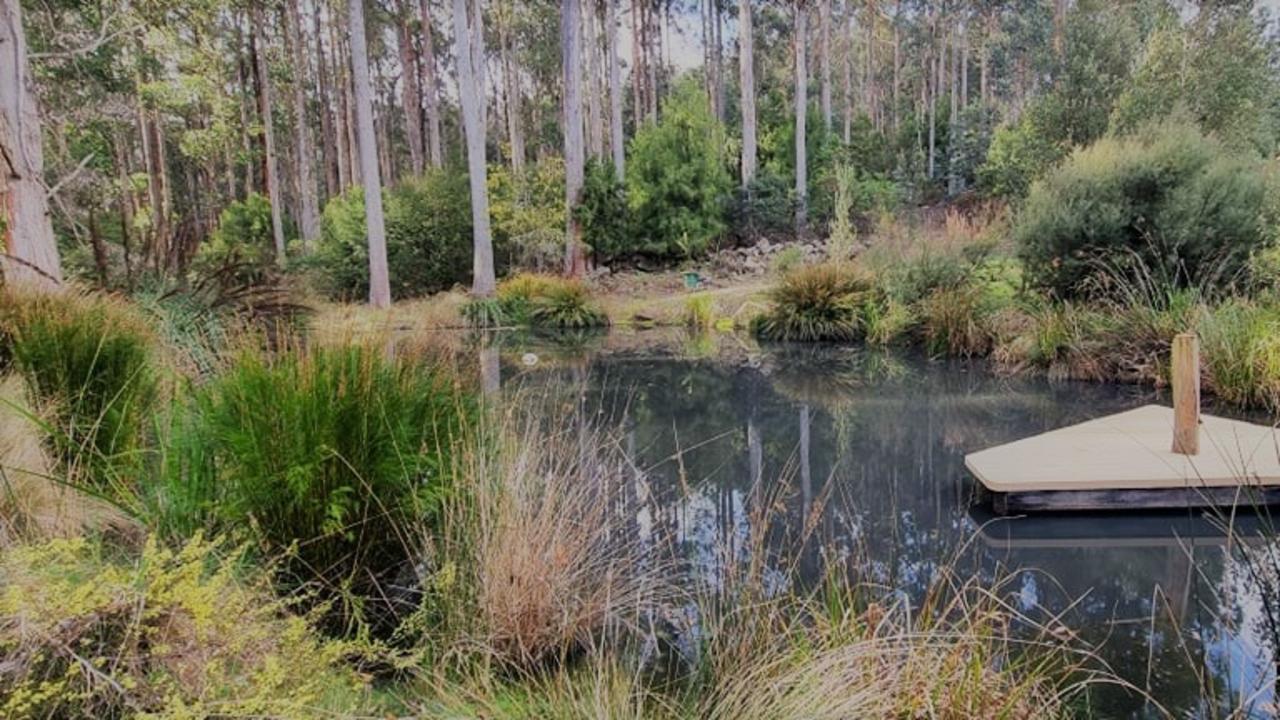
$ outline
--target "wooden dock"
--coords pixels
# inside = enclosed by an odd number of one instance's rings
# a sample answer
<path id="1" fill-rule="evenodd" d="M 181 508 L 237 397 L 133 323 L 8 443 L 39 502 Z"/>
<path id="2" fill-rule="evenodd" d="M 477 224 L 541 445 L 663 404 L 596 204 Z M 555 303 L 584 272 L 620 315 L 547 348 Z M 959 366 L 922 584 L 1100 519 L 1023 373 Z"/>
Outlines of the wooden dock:
<path id="1" fill-rule="evenodd" d="M 1197 454 L 1176 453 L 1169 443 L 1175 427 L 1175 411 L 1167 407 L 1149 405 L 967 455 L 965 466 L 993 494 L 996 512 L 1023 512 L 1027 511 L 1167 508 L 1280 502 L 1280 433 L 1275 428 L 1207 415 L 1200 416 Z"/>

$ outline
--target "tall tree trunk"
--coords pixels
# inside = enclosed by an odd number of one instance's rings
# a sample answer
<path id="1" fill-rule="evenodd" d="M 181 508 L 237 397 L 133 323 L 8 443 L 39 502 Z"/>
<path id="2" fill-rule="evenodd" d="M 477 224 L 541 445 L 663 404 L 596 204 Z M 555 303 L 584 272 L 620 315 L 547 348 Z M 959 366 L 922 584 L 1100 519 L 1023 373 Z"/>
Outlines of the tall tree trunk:
<path id="1" fill-rule="evenodd" d="M 265 177 L 271 209 L 272 232 L 277 263 L 282 264 L 286 258 L 286 252 L 282 214 L 282 203 L 276 146 L 274 132 L 272 88 L 266 60 L 266 46 L 263 36 L 265 25 L 260 0 L 254 0 L 251 5 L 252 31 L 256 40 L 254 58 L 259 81 L 258 85 L 259 111 L 263 129 L 265 157 Z"/>
<path id="2" fill-rule="evenodd" d="M 633 123 L 637 130 L 641 124 L 645 106 L 644 89 L 643 49 L 644 45 L 644 25 L 642 5 L 643 0 L 631 0 L 631 26 L 632 34 L 631 45 L 632 53 L 631 76 L 633 96 Z"/>
<path id="3" fill-rule="evenodd" d="M 802 0 L 796 0 L 794 7 L 795 23 L 795 46 L 794 50 L 795 78 L 795 185 L 796 198 L 795 223 L 797 233 L 803 233 L 807 222 L 807 157 L 806 136 L 807 92 L 808 77 L 806 64 L 807 48 L 807 15 L 806 8 Z"/>
<path id="4" fill-rule="evenodd" d="M 606 34 L 608 58 L 610 114 L 610 144 L 614 169 L 619 180 L 625 177 L 625 146 L 626 142 L 623 125 L 623 87 L 621 77 L 620 59 L 618 53 L 618 28 L 617 7 L 621 0 L 605 0 L 607 7 L 606 19 L 607 25 Z"/>
<path id="5" fill-rule="evenodd" d="M 337 147 L 338 145 L 334 129 L 333 112 L 330 99 L 330 81 L 324 49 L 320 11 L 321 5 L 320 0 L 314 0 L 313 31 L 315 38 L 315 53 L 317 73 L 316 91 L 320 113 L 322 142 L 325 171 L 325 185 L 326 197 L 332 197 L 341 192 Z"/>
<path id="6" fill-rule="evenodd" d="M 364 15 L 363 0 L 348 0 L 348 17 L 357 132 L 364 196 L 366 227 L 368 238 L 370 304 L 377 308 L 388 308 L 391 304 L 386 246 L 385 222 L 373 114 Z"/>
<path id="7" fill-rule="evenodd" d="M 291 41 L 294 68 L 293 95 L 296 146 L 295 150 L 299 192 L 299 226 L 304 252 L 309 251 L 319 237 L 320 231 L 317 189 L 314 168 L 314 151 L 310 125 L 308 117 L 306 92 L 308 64 L 298 0 L 289 0 L 286 4 L 286 25 Z"/>
<path id="8" fill-rule="evenodd" d="M 713 22 L 714 38 L 713 61 L 715 75 L 714 92 L 716 108 L 716 119 L 723 123 L 726 118 L 725 83 L 723 64 L 723 15 L 720 0 L 712 0 L 714 23 Z"/>
<path id="9" fill-rule="evenodd" d="M 581 243 L 581 226 L 576 216 L 576 211 L 580 202 L 584 176 L 583 135 L 581 97 L 581 81 L 579 45 L 580 15 L 579 0 L 563 0 L 561 24 L 562 40 L 562 66 L 564 79 L 563 108 L 566 175 L 566 240 L 565 273 L 571 277 L 579 277 L 585 269 L 585 255 Z"/>
<path id="10" fill-rule="evenodd" d="M 476 63 L 477 57 L 483 58 L 483 46 L 477 51 L 474 44 L 483 43 L 482 17 L 478 16 L 468 19 L 467 0 L 453 0 L 453 18 L 459 87 L 459 95 L 466 142 L 473 225 L 473 277 L 472 294 L 477 297 L 489 297 L 493 295 L 496 283 L 489 214 L 485 149 L 485 125 L 481 106 L 484 102 L 483 90 L 478 80 L 483 68 Z"/>
<path id="11" fill-rule="evenodd" d="M 900 126 L 901 84 L 901 0 L 895 3 L 893 22 L 893 63 L 893 92 L 892 127 L 896 132 Z"/>
<path id="12" fill-rule="evenodd" d="M 424 155 L 424 145 L 420 90 L 418 85 L 420 74 L 416 45 L 407 25 L 412 19 L 412 14 L 402 1 L 397 5 L 397 17 L 395 21 L 397 42 L 402 72 L 400 87 L 406 139 L 410 152 L 410 167 L 415 176 L 422 174 L 425 166 Z"/>
<path id="13" fill-rule="evenodd" d="M 582 51 L 585 56 L 587 72 L 587 134 L 589 153 L 592 158 L 601 158 L 604 152 L 604 136 L 603 105 L 600 93 L 600 62 L 596 15 L 593 0 L 586 0 L 587 5 L 581 9 L 583 34 Z"/>
<path id="14" fill-rule="evenodd" d="M 430 0 L 419 0 L 421 26 L 421 87 L 424 97 L 427 151 L 431 166 L 436 168 L 443 166 L 443 157 L 436 63 Z"/>
<path id="15" fill-rule="evenodd" d="M 832 112 L 831 33 L 832 0 L 821 0 L 820 15 L 820 37 L 821 47 L 819 59 L 820 67 L 820 101 L 825 131 L 829 133 L 832 128 Z"/>
<path id="16" fill-rule="evenodd" d="M 60 259 L 50 217 L 43 176 L 43 154 L 41 126 L 33 79 L 28 62 L 25 36 L 19 0 L 0 0 L 0 56 L 5 58 L 0 64 L 0 236 L 3 240 L 4 258 L 0 258 L 0 271 L 6 282 L 19 281 L 47 290 L 57 288 L 62 282 Z"/>
<path id="17" fill-rule="evenodd" d="M 514 50 L 510 27 L 513 4 L 505 1 L 495 14 L 501 49 L 501 63 L 503 75 L 503 93 L 506 103 L 506 120 L 511 168 L 514 175 L 518 177 L 523 175 L 526 156 L 522 107 L 522 95 L 519 66 L 514 54 Z"/>
<path id="18" fill-rule="evenodd" d="M 754 58 L 753 48 L 754 44 L 751 0 L 739 0 L 739 25 L 740 99 L 742 116 L 743 136 L 741 167 L 742 184 L 744 188 L 749 187 L 755 175 L 757 166 L 757 123 L 755 101 Z"/>

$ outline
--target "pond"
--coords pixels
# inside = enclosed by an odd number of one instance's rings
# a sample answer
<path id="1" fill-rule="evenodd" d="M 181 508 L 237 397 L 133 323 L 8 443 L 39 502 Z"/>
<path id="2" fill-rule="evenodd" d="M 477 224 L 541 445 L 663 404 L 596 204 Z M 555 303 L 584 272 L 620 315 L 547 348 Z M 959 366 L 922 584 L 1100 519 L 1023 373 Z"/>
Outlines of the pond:
<path id="1" fill-rule="evenodd" d="M 1213 519 L 1196 512 L 1072 514 L 1003 518 L 993 516 L 962 464 L 965 453 L 1163 399 L 1150 388 L 996 375 L 985 362 L 943 361 L 831 347 L 756 347 L 733 339 L 638 341 L 586 340 L 570 348 L 527 342 L 502 342 L 502 391 L 553 384 L 570 388 L 581 406 L 619 423 L 627 449 L 642 472 L 645 523 L 669 523 L 695 568 L 714 573 L 720 548 L 751 533 L 753 488 L 786 483 L 782 512 L 798 526 L 807 523 L 819 537 L 799 549 L 802 573 L 819 573 L 824 549 L 860 553 L 871 579 L 911 599 L 920 597 L 938 567 L 949 566 L 1006 584 L 1013 603 L 1031 616 L 1060 619 L 1127 681 L 1152 693 L 1174 715 L 1206 716 L 1202 696 L 1254 697 L 1259 718 L 1273 699 L 1275 678 L 1260 594 Z M 1089 700 L 1097 717 L 1160 717 L 1137 693 L 1099 687 Z M 780 534 L 775 542 L 792 542 L 794 534 Z"/>

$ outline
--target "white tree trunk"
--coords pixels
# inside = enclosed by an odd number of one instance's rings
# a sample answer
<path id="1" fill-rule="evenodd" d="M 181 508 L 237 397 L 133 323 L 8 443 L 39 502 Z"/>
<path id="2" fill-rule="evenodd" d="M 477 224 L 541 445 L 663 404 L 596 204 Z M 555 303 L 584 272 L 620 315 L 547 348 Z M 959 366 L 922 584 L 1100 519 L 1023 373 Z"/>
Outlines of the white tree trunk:
<path id="1" fill-rule="evenodd" d="M 473 224 L 473 295 L 480 297 L 492 297 L 496 285 L 487 193 L 487 172 L 485 150 L 485 125 L 482 107 L 484 100 L 480 79 L 483 70 L 476 58 L 484 58 L 483 47 L 474 47 L 478 43 L 482 43 L 482 18 L 478 16 L 468 20 L 467 0 L 452 0 L 459 85 L 459 95 L 466 141 Z"/>
<path id="2" fill-rule="evenodd" d="M 5 257 L 0 259 L 0 270 L 5 280 L 27 283 L 42 289 L 54 289 L 61 285 L 62 275 L 59 256 L 50 218 L 43 176 L 43 156 L 40 118 L 27 58 L 27 50 L 19 0 L 0 0 L 0 235 L 3 239 Z"/>
<path id="3" fill-rule="evenodd" d="M 587 134 L 590 157 L 601 158 L 604 152 L 604 130 L 603 105 L 600 92 L 601 84 L 596 13 L 589 0 L 587 6 L 582 14 L 582 26 L 584 40 L 581 45 L 587 69 L 587 104 L 588 108 L 587 123 Z"/>
<path id="4" fill-rule="evenodd" d="M 807 220 L 807 150 L 806 146 L 807 76 L 806 56 L 807 52 L 807 10 L 801 1 L 795 2 L 795 155 L 796 232 L 803 233 Z"/>
<path id="5" fill-rule="evenodd" d="M 562 60 L 564 79 L 564 153 L 566 168 L 566 215 L 567 219 L 565 273 L 572 277 L 579 276 L 585 269 L 585 260 L 580 238 L 581 228 L 574 213 L 579 204 L 584 180 L 584 158 L 581 95 L 581 69 L 579 60 L 580 30 L 580 13 L 578 0 L 563 0 L 562 11 Z"/>
<path id="6" fill-rule="evenodd" d="M 416 46 L 407 26 L 409 20 L 405 9 L 397 6 L 397 15 L 395 19 L 397 44 L 402 71 L 400 86 L 406 140 L 410 151 L 410 167 L 415 176 L 422 175 L 424 168 L 424 140 L 422 131 L 421 106 L 421 96 L 418 85 L 419 71 Z"/>
<path id="7" fill-rule="evenodd" d="M 259 109 L 260 117 L 263 127 L 266 167 L 266 182 L 271 209 L 272 230 L 277 264 L 283 264 L 286 259 L 286 249 L 283 227 L 278 155 L 275 144 L 274 126 L 272 113 L 273 109 L 272 88 L 266 58 L 266 45 L 264 33 L 264 21 L 260 0 L 255 0 L 251 7 L 253 32 L 257 37 L 257 52 L 255 56 L 261 87 Z"/>
<path id="8" fill-rule="evenodd" d="M 386 247 L 385 224 L 377 146 L 374 127 L 364 16 L 363 0 L 348 0 L 350 43 L 352 59 L 353 89 L 361 179 L 363 184 L 369 261 L 370 304 L 378 308 L 388 308 L 391 304 Z"/>
<path id="9" fill-rule="evenodd" d="M 755 175 L 757 166 L 757 126 L 755 98 L 753 39 L 753 28 L 751 0 L 739 0 L 739 35 L 740 91 L 743 132 L 741 175 L 743 188 L 749 186 Z"/>
<path id="10" fill-rule="evenodd" d="M 440 120 L 433 33 L 433 25 L 429 0 L 420 0 L 421 40 L 422 45 L 421 60 L 421 89 L 423 93 L 425 108 L 428 158 L 432 167 L 441 167 L 443 163 Z"/>
<path id="11" fill-rule="evenodd" d="M 831 17 L 832 13 L 831 0 L 823 0 L 820 11 L 821 32 L 820 77 L 821 82 L 820 93 L 820 100 L 825 132 L 830 132 L 832 128 L 832 83 L 831 60 Z"/>
<path id="12" fill-rule="evenodd" d="M 308 63 L 299 8 L 299 0 L 289 0 L 286 7 L 286 17 L 292 42 L 292 52 L 294 67 L 293 98 L 295 121 L 296 159 L 298 178 L 300 209 L 299 226 L 304 251 L 309 251 L 319 237 L 320 228 L 316 178 L 314 168 L 314 149 L 310 125 L 308 120 L 306 90 L 308 70 Z"/>
<path id="13" fill-rule="evenodd" d="M 617 178 L 622 179 L 625 175 L 625 140 L 623 124 L 623 87 L 621 77 L 620 59 L 618 53 L 618 29 L 617 4 L 622 0 L 605 0 L 607 4 L 607 34 L 610 98 L 610 131 L 612 158 Z"/>

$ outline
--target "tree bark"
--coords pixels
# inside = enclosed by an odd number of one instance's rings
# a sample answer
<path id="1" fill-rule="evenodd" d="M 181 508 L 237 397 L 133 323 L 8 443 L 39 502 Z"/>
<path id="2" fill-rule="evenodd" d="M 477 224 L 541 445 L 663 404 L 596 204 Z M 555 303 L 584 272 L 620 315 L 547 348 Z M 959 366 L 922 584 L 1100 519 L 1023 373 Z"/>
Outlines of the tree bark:
<path id="1" fill-rule="evenodd" d="M 590 156 L 599 159 L 604 153 L 604 136 L 603 105 L 600 93 L 600 81 L 601 77 L 598 47 L 596 13 L 591 0 L 587 0 L 587 5 L 582 10 L 582 26 L 584 39 L 581 45 L 587 70 L 587 137 Z"/>
<path id="2" fill-rule="evenodd" d="M 263 129 L 265 160 L 265 178 L 271 209 L 272 232 L 277 264 L 283 264 L 286 258 L 286 251 L 283 227 L 281 191 L 274 131 L 272 89 L 266 61 L 266 45 L 262 35 L 265 27 L 260 0 L 256 0 L 251 4 L 252 32 L 256 40 L 254 59 L 259 81 L 258 87 L 259 111 Z"/>
<path id="3" fill-rule="evenodd" d="M 0 96 L 0 228 L 5 256 L 0 263 L 0 270 L 6 282 L 15 281 L 26 283 L 44 290 L 51 290 L 61 286 L 62 274 L 59 255 L 50 217 L 43 176 L 43 154 L 41 126 L 33 79 L 28 63 L 26 42 L 19 0 L 0 0 Z"/>
<path id="4" fill-rule="evenodd" d="M 421 90 L 424 96 L 427 152 L 431 166 L 437 168 L 443 166 L 443 157 L 436 64 L 430 0 L 419 0 L 421 26 Z"/>
<path id="5" fill-rule="evenodd" d="M 579 204 L 584 180 L 583 135 L 581 97 L 581 81 L 579 45 L 580 15 L 579 0 L 563 0 L 561 24 L 562 42 L 562 66 L 564 78 L 563 108 L 566 176 L 566 241 L 565 274 L 571 277 L 579 277 L 585 269 L 585 254 L 581 246 L 581 227 L 576 217 L 576 210 Z"/>
<path id="6" fill-rule="evenodd" d="M 407 25 L 411 19 L 410 13 L 402 4 L 398 4 L 395 23 L 398 50 L 402 71 L 400 87 L 406 139 L 410 153 L 410 167 L 415 176 L 422 174 L 425 166 L 423 128 L 421 106 L 421 96 L 418 84 L 420 73 L 416 47 Z"/>
<path id="7" fill-rule="evenodd" d="M 832 128 L 832 114 L 831 31 L 831 0 L 821 0 L 820 17 L 821 26 L 820 33 L 821 48 L 819 57 L 820 67 L 820 101 L 825 131 L 830 132 Z"/>
<path id="8" fill-rule="evenodd" d="M 610 144 L 614 169 L 619 180 L 625 177 L 625 146 L 626 142 L 623 125 L 623 87 L 621 77 L 620 59 L 618 53 L 618 30 L 617 5 L 622 0 L 604 0 L 607 4 L 607 29 L 606 33 L 608 58 L 610 113 Z"/>
<path id="9" fill-rule="evenodd" d="M 757 123 L 755 101 L 754 58 L 753 48 L 754 44 L 751 0 L 739 0 L 739 30 L 740 96 L 743 130 L 741 169 L 742 184 L 744 188 L 749 187 L 755 175 L 757 166 Z"/>
<path id="10" fill-rule="evenodd" d="M 453 19 L 459 87 L 459 95 L 466 142 L 473 225 L 473 277 L 472 294 L 477 297 L 492 297 L 496 285 L 487 193 L 487 174 L 485 150 L 485 125 L 481 106 L 485 100 L 479 82 L 479 76 L 483 71 L 475 59 L 483 57 L 483 46 L 478 51 L 474 44 L 483 43 L 482 17 L 478 16 L 468 19 L 467 0 L 453 0 Z"/>
<path id="11" fill-rule="evenodd" d="M 807 45 L 807 16 L 805 4 L 800 0 L 796 0 L 794 7 L 795 44 L 794 51 L 795 79 L 795 189 L 796 197 L 795 224 L 797 234 L 803 233 L 807 222 L 807 156 L 806 140 L 807 84 L 808 78 L 806 65 Z"/>
<path id="12" fill-rule="evenodd" d="M 286 4 L 286 27 L 291 40 L 294 69 L 293 98 L 295 121 L 296 161 L 299 192 L 299 226 L 304 252 L 308 252 L 319 238 L 320 230 L 317 190 L 314 168 L 314 150 L 307 110 L 306 92 L 308 65 L 298 0 L 289 0 Z"/>
<path id="13" fill-rule="evenodd" d="M 364 196 L 366 227 L 368 238 L 370 304 L 377 308 L 388 308 L 391 304 L 386 248 L 385 223 L 372 105 L 370 76 L 366 43 L 363 0 L 348 0 L 348 16 L 357 134 Z"/>
<path id="14" fill-rule="evenodd" d="M 510 27 L 513 4 L 506 1 L 498 10 L 495 15 L 501 48 L 501 61 L 503 76 L 503 93 L 506 103 L 506 122 L 509 145 L 510 164 L 513 174 L 518 177 L 523 175 L 526 156 L 526 146 L 524 134 L 520 69 L 514 55 L 514 50 Z"/>
<path id="15" fill-rule="evenodd" d="M 320 12 L 321 3 L 317 0 L 314 4 L 313 23 L 313 30 L 315 37 L 315 52 L 317 72 L 316 90 L 320 113 L 323 154 L 325 169 L 325 183 L 326 197 L 332 197 L 341 192 L 338 155 L 337 149 L 338 145 L 334 129 L 333 112 L 330 99 L 330 81 L 324 49 Z"/>

